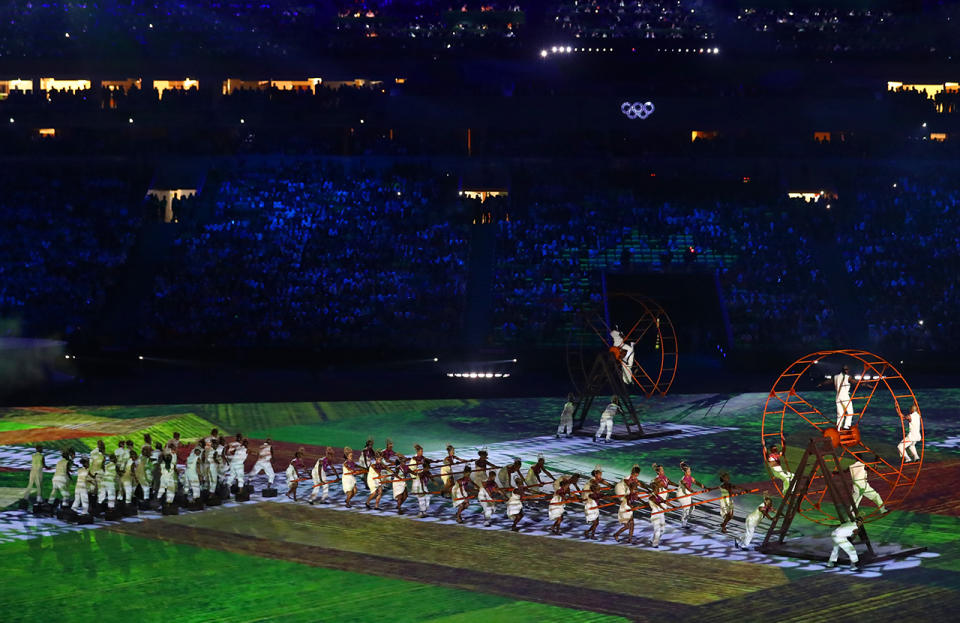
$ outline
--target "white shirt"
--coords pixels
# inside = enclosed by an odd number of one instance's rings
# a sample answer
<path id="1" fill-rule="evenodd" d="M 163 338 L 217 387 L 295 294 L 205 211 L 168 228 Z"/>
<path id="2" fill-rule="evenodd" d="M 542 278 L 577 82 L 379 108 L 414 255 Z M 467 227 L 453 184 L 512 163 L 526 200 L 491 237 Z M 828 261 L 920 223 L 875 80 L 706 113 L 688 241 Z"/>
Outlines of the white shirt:
<path id="1" fill-rule="evenodd" d="M 610 403 L 604 410 L 601 415 L 601 420 L 606 420 L 613 419 L 615 415 L 619 412 L 620 406 L 614 403 Z"/>
<path id="2" fill-rule="evenodd" d="M 833 377 L 835 388 L 839 396 L 849 396 L 850 384 L 850 376 L 841 372 Z"/>
<path id="3" fill-rule="evenodd" d="M 848 538 L 857 532 L 857 526 L 855 522 L 849 522 L 842 524 L 832 531 L 832 535 L 834 539 L 843 538 Z"/>
<path id="4" fill-rule="evenodd" d="M 911 411 L 907 439 L 914 442 L 922 440 L 921 427 L 921 417 L 918 411 Z"/>
<path id="5" fill-rule="evenodd" d="M 854 484 L 866 484 L 867 480 L 866 466 L 862 462 L 858 461 L 850 465 L 850 472 L 852 480 Z"/>

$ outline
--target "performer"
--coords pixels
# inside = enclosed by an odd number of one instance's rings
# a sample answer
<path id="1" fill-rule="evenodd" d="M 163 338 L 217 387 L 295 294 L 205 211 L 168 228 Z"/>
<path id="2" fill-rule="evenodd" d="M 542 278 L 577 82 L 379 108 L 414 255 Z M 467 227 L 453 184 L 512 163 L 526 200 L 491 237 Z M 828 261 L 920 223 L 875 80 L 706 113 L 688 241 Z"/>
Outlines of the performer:
<path id="1" fill-rule="evenodd" d="M 140 454 L 143 455 L 143 449 L 153 449 L 153 443 L 151 435 L 148 433 L 144 433 L 143 438 L 143 445 L 142 443 Z"/>
<path id="2" fill-rule="evenodd" d="M 68 482 L 71 479 L 70 474 L 72 451 L 68 449 L 63 451 L 60 459 L 56 465 L 53 480 L 53 488 L 47 504 L 53 505 L 58 493 L 63 501 L 67 500 L 69 493 L 67 487 Z"/>
<path id="3" fill-rule="evenodd" d="M 526 487 L 523 479 L 518 475 L 515 479 L 515 485 L 507 500 L 506 507 L 506 516 L 513 521 L 511 530 L 515 532 L 519 532 L 519 521 L 524 517 L 523 508 L 523 496 L 526 492 Z"/>
<path id="4" fill-rule="evenodd" d="M 588 525 L 587 529 L 584 533 L 584 538 L 596 539 L 596 532 L 599 522 L 599 502 L 602 498 L 599 485 L 595 482 L 589 485 L 589 490 L 585 494 L 584 510 L 585 514 L 585 519 Z"/>
<path id="5" fill-rule="evenodd" d="M 888 512 L 881 497 L 869 484 L 866 465 L 859 460 L 848 467 L 852 482 L 854 506 L 858 508 L 861 500 L 865 497 L 875 503 L 882 513 Z"/>
<path id="6" fill-rule="evenodd" d="M 455 483 L 451 492 L 453 508 L 456 508 L 456 517 L 457 523 L 464 523 L 462 512 L 469 506 L 470 491 L 473 486 L 473 482 L 471 478 L 471 469 L 469 465 L 465 465 L 462 476 Z"/>
<path id="7" fill-rule="evenodd" d="M 224 485 L 225 487 L 229 485 L 229 478 L 231 471 L 230 463 L 231 459 L 231 451 L 236 447 L 231 444 L 228 444 L 223 436 L 221 436 L 217 447 L 218 459 L 218 469 L 217 480 L 219 485 Z"/>
<path id="8" fill-rule="evenodd" d="M 153 467 L 151 459 L 152 451 L 151 447 L 144 445 L 141 450 L 141 456 L 136 466 L 135 477 L 136 484 L 140 487 L 142 500 L 149 501 L 152 496 L 152 477 Z"/>
<path id="9" fill-rule="evenodd" d="M 419 444 L 414 444 L 415 455 L 409 459 L 408 465 L 415 473 L 419 472 L 425 458 L 423 454 L 423 447 Z"/>
<path id="10" fill-rule="evenodd" d="M 629 385 L 633 382 L 632 367 L 634 360 L 634 347 L 635 343 L 627 343 L 622 334 L 618 329 L 614 329 L 610 334 L 613 344 L 611 349 L 621 366 L 621 378 L 624 383 Z"/>
<path id="11" fill-rule="evenodd" d="M 477 498 L 483 511 L 485 519 L 485 526 L 490 526 L 496 509 L 496 503 L 499 497 L 499 491 L 496 480 L 496 472 L 490 471 L 487 478 L 478 490 Z"/>
<path id="12" fill-rule="evenodd" d="M 684 474 L 679 484 L 677 497 L 681 502 L 682 509 L 681 522 L 681 526 L 686 529 L 688 528 L 688 522 L 692 513 L 695 494 L 693 496 L 694 486 L 698 486 L 701 490 L 707 488 L 704 484 L 697 480 L 692 475 L 692 468 L 685 461 L 681 460 L 680 467 Z"/>
<path id="13" fill-rule="evenodd" d="M 188 456 L 186 461 L 185 474 L 186 488 L 192 500 L 199 500 L 201 495 L 200 480 L 198 469 L 198 465 L 202 454 L 202 451 L 198 444 Z"/>
<path id="14" fill-rule="evenodd" d="M 630 474 L 626 477 L 617 482 L 614 486 L 614 493 L 621 501 L 628 495 L 631 485 L 635 485 L 639 489 L 643 489 L 647 491 L 652 491 L 649 485 L 638 478 L 641 471 L 640 466 L 635 464 L 632 468 Z"/>
<path id="15" fill-rule="evenodd" d="M 651 483 L 652 491 L 648 498 L 648 504 L 651 513 L 650 520 L 653 530 L 651 541 L 652 548 L 659 548 L 660 541 L 665 527 L 665 514 L 658 511 L 665 511 L 667 507 L 671 507 L 674 505 L 668 501 L 666 493 L 666 488 L 662 481 L 654 479 Z"/>
<path id="16" fill-rule="evenodd" d="M 101 469 L 97 474 L 98 505 L 102 505 L 106 501 L 109 509 L 114 509 L 116 500 L 116 479 L 117 475 L 116 464 L 112 455 L 104 455 Z"/>
<path id="17" fill-rule="evenodd" d="M 334 448 L 328 446 L 324 457 L 321 462 L 321 470 L 324 480 L 322 488 L 321 503 L 325 504 L 329 502 L 329 489 L 331 484 L 341 477 L 337 471 Z"/>
<path id="18" fill-rule="evenodd" d="M 370 493 L 365 503 L 367 509 L 371 509 L 370 501 L 375 499 L 375 509 L 379 511 L 379 505 L 383 491 L 383 486 L 386 474 L 382 460 L 382 454 L 378 451 L 374 451 L 374 458 L 367 472 L 366 482 Z"/>
<path id="19" fill-rule="evenodd" d="M 784 469 L 783 464 L 784 458 L 777 445 L 770 445 L 767 455 L 767 464 L 774 476 L 781 480 L 783 494 L 786 495 L 789 491 L 791 483 L 795 474 Z"/>
<path id="20" fill-rule="evenodd" d="M 249 442 L 238 433 L 236 444 L 231 455 L 229 467 L 230 471 L 228 478 L 228 485 L 232 485 L 235 480 L 237 482 L 238 490 L 243 490 L 244 486 L 244 478 L 245 474 L 244 465 L 248 455 L 248 448 Z"/>
<path id="21" fill-rule="evenodd" d="M 922 440 L 922 431 L 921 433 L 922 421 L 918 405 L 915 401 L 910 411 L 903 419 L 907 422 L 906 428 L 907 432 L 904 438 L 898 445 L 898 452 L 905 463 L 909 463 L 915 460 L 919 461 L 920 457 L 916 449 L 916 443 Z"/>
<path id="22" fill-rule="evenodd" d="M 89 514 L 89 494 L 88 490 L 89 472 L 89 462 L 87 458 L 81 458 L 80 461 L 81 466 L 77 473 L 77 479 L 74 494 L 74 501 L 71 509 L 79 514 Z"/>
<path id="23" fill-rule="evenodd" d="M 259 449 L 258 455 L 258 459 L 248 476 L 251 479 L 262 471 L 265 475 L 267 479 L 266 488 L 272 488 L 274 484 L 275 473 L 272 464 L 272 438 L 266 438 Z"/>
<path id="24" fill-rule="evenodd" d="M 102 468 L 105 454 L 105 445 L 103 440 L 98 440 L 96 449 L 92 450 L 89 457 L 90 465 L 89 471 L 91 475 L 95 477 Z"/>
<path id="25" fill-rule="evenodd" d="M 558 536 L 561 532 L 561 525 L 565 511 L 565 506 L 571 493 L 571 482 L 566 478 L 561 477 L 555 486 L 553 495 L 550 501 L 548 515 L 549 520 L 554 522 L 549 530 L 554 534 Z"/>
<path id="26" fill-rule="evenodd" d="M 215 495 L 217 491 L 219 468 L 219 457 L 218 448 L 219 442 L 217 438 L 209 438 L 208 436 L 204 450 L 204 456 L 207 469 L 207 482 L 208 490 L 211 495 Z M 152 482 L 157 483 L 158 481 L 155 476 Z M 157 467 L 160 467 L 158 462 Z"/>
<path id="27" fill-rule="evenodd" d="M 834 544 L 827 566 L 829 569 L 835 567 L 839 556 L 839 550 L 843 550 L 848 556 L 850 563 L 849 570 L 856 572 L 860 571 L 859 558 L 855 548 L 849 539 L 862 525 L 862 520 L 858 518 L 855 522 L 847 522 L 842 524 L 832 531 L 831 536 Z"/>
<path id="28" fill-rule="evenodd" d="M 47 469 L 42 450 L 42 446 L 36 444 L 35 451 L 31 456 L 31 466 L 27 488 L 23 491 L 23 500 L 29 500 L 30 493 L 34 488 L 36 491 L 36 501 L 42 501 L 42 490 L 43 470 Z"/>
<path id="29" fill-rule="evenodd" d="M 305 469 L 302 459 L 303 453 L 303 449 L 297 449 L 286 470 L 286 478 L 288 486 L 288 490 L 286 494 L 287 498 L 292 498 L 295 503 L 297 500 L 297 491 L 299 483 L 297 481 L 301 478 L 301 474 Z"/>
<path id="30" fill-rule="evenodd" d="M 350 501 L 357 494 L 356 483 L 356 476 L 365 472 L 353 459 L 354 453 L 350 447 L 344 447 L 344 453 L 343 474 L 341 480 L 342 488 L 345 495 L 345 505 L 348 509 L 352 507 Z"/>
<path id="31" fill-rule="evenodd" d="M 117 467 L 120 472 L 120 484 L 123 491 L 124 504 L 134 504 L 134 498 L 133 494 L 135 485 L 136 459 L 137 459 L 135 451 L 131 449 L 130 454 L 125 457 L 125 461 Z"/>
<path id="32" fill-rule="evenodd" d="M 498 486 L 503 489 L 509 489 L 513 480 L 515 474 L 519 474 L 522 467 L 522 462 L 519 457 L 515 457 L 511 463 L 499 469 L 497 477 Z"/>
<path id="33" fill-rule="evenodd" d="M 573 430 L 573 414 L 576 407 L 574 393 L 568 393 L 566 402 L 560 416 L 560 423 L 555 437 L 559 439 L 562 433 L 565 437 L 570 438 Z"/>
<path id="34" fill-rule="evenodd" d="M 412 472 L 405 462 L 406 458 L 401 455 L 395 454 L 394 462 L 395 466 L 392 471 L 393 477 L 390 479 L 392 487 L 392 492 L 396 505 L 396 510 L 398 514 L 404 514 L 402 506 L 408 496 L 407 484 L 412 477 Z"/>
<path id="35" fill-rule="evenodd" d="M 364 446 L 361 450 L 358 460 L 358 465 L 365 470 L 369 470 L 370 466 L 375 462 L 376 451 L 374 447 L 374 440 L 372 437 L 368 437 Z"/>
<path id="36" fill-rule="evenodd" d="M 453 470 L 453 463 L 460 460 L 455 454 L 453 445 L 446 445 L 447 455 L 443 460 L 440 473 L 442 484 L 441 496 L 450 495 L 455 482 Z"/>
<path id="37" fill-rule="evenodd" d="M 387 438 L 385 441 L 385 448 L 381 452 L 382 457 L 384 465 L 390 465 L 394 463 L 394 459 L 397 455 L 393 448 L 393 443 L 391 439 Z"/>
<path id="38" fill-rule="evenodd" d="M 721 480 L 720 488 L 721 492 L 720 508 L 720 512 L 722 520 L 721 525 L 721 532 L 725 534 L 727 525 L 734 515 L 734 504 L 731 496 L 737 493 L 744 493 L 745 490 L 731 483 L 729 474 L 726 472 L 721 472 L 719 476 Z"/>
<path id="39" fill-rule="evenodd" d="M 543 454 L 538 454 L 538 461 L 528 469 L 524 480 L 526 485 L 530 487 L 541 487 L 552 483 L 556 481 L 556 477 L 545 468 L 545 459 Z M 544 473 L 549 479 L 549 481 L 544 481 L 539 474 Z"/>
<path id="40" fill-rule="evenodd" d="M 431 473 L 431 460 L 424 458 L 419 472 L 415 474 L 412 483 L 413 494 L 417 496 L 419 509 L 418 515 L 419 519 L 425 517 L 429 507 L 432 493 L 429 488 L 433 477 Z"/>
<path id="41" fill-rule="evenodd" d="M 835 390 L 835 397 L 837 416 L 837 430 L 843 430 L 849 429 L 852 425 L 852 417 L 854 413 L 852 402 L 850 395 L 850 384 L 849 367 L 845 364 L 840 372 L 820 385 L 830 384 L 831 379 Z"/>
<path id="42" fill-rule="evenodd" d="M 769 495 L 764 495 L 763 502 L 752 512 L 746 517 L 745 524 L 745 531 L 742 540 L 735 542 L 739 549 L 748 549 L 761 518 L 764 517 L 773 522 L 773 517 L 771 513 L 773 510 L 773 502 Z"/>
<path id="43" fill-rule="evenodd" d="M 128 470 L 128 466 L 130 459 L 129 454 L 126 450 L 126 441 L 121 441 L 118 447 L 114 452 L 114 456 L 118 477 L 118 482 L 116 486 L 116 493 L 117 501 L 121 503 L 127 503 L 126 490 L 127 483 L 125 476 Z"/>
<path id="44" fill-rule="evenodd" d="M 478 451 L 478 458 L 474 462 L 474 467 L 471 471 L 473 482 L 477 490 L 481 487 L 487 473 L 490 469 L 498 469 L 500 468 L 488 460 L 488 452 L 485 448 Z"/>
<path id="45" fill-rule="evenodd" d="M 601 415 L 600 423 L 599 427 L 594 436 L 594 442 L 599 442 L 600 435 L 606 434 L 605 443 L 610 443 L 614 424 L 614 418 L 621 410 L 619 399 L 617 396 L 613 396 L 609 405 L 604 410 Z"/>
<path id="46" fill-rule="evenodd" d="M 669 492 L 668 490 L 670 486 L 677 487 L 679 485 L 667 477 L 663 465 L 656 463 L 651 464 L 655 474 L 654 480 L 660 482 L 662 486 L 662 491 L 664 496 L 669 497 Z"/>
<path id="47" fill-rule="evenodd" d="M 638 488 L 635 482 L 630 482 L 626 495 L 622 496 L 618 512 L 618 521 L 621 525 L 620 529 L 614 534 L 615 541 L 619 543 L 619 537 L 624 531 L 628 531 L 627 543 L 633 544 L 634 522 L 634 510 L 639 503 L 639 499 L 637 495 Z"/>
<path id="48" fill-rule="evenodd" d="M 164 501 L 168 505 L 173 504 L 177 489 L 177 473 L 175 459 L 170 455 L 162 457 L 161 464 L 161 472 L 159 486 L 157 494 L 158 500 Z"/>

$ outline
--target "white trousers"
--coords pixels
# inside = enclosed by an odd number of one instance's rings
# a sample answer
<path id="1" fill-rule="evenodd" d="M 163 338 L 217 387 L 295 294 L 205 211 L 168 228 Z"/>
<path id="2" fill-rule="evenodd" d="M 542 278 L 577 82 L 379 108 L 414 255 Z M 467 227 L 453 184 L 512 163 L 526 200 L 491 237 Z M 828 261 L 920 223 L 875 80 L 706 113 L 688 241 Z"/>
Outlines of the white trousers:
<path id="1" fill-rule="evenodd" d="M 884 503 L 879 494 L 870 486 L 868 482 L 860 482 L 862 483 L 853 482 L 853 498 L 854 504 L 857 508 L 864 497 L 873 502 L 879 507 L 883 507 Z"/>
<path id="2" fill-rule="evenodd" d="M 677 498 L 681 505 L 685 505 L 681 512 L 681 525 L 685 527 L 688 523 L 689 517 L 691 516 L 693 509 L 693 505 L 695 496 L 690 494 L 692 492 L 681 485 L 678 489 L 677 494 L 678 492 Z"/>
<path id="3" fill-rule="evenodd" d="M 172 484 L 168 484 L 161 482 L 160 486 L 157 493 L 157 500 L 161 499 L 165 497 L 168 504 L 173 503 L 176 491 L 176 486 Z"/>
<path id="4" fill-rule="evenodd" d="M 834 545 L 829 560 L 830 562 L 835 563 L 839 556 L 839 550 L 843 550 L 847 555 L 850 561 L 850 564 L 854 564 L 858 562 L 858 555 L 854 546 L 846 537 L 833 537 Z"/>
<path id="5" fill-rule="evenodd" d="M 743 538 L 740 545 L 745 548 L 749 546 L 754 536 L 757 527 L 761 518 L 758 513 L 752 513 L 747 516 L 745 523 L 745 530 Z"/>
<path id="6" fill-rule="evenodd" d="M 193 499 L 199 499 L 201 492 L 199 476 L 197 471 L 185 471 L 186 486 L 187 490 L 192 494 Z"/>
<path id="7" fill-rule="evenodd" d="M 53 503 L 58 493 L 65 501 L 69 494 L 67 488 L 67 478 L 62 476 L 54 476 L 52 480 L 53 484 L 53 489 L 49 498 L 49 503 Z"/>
<path id="8" fill-rule="evenodd" d="M 492 502 L 480 502 L 484 515 L 487 520 L 491 520 L 496 508 L 496 504 Z"/>
<path id="9" fill-rule="evenodd" d="M 74 497 L 74 502 L 71 508 L 81 514 L 86 514 L 89 512 L 88 503 L 88 489 L 84 486 L 79 486 L 75 488 Z"/>
<path id="10" fill-rule="evenodd" d="M 99 487 L 98 499 L 98 503 L 101 504 L 106 500 L 108 504 L 108 508 L 112 509 L 115 507 L 116 497 L 116 493 L 115 486 L 108 484 L 106 484 Z"/>
<path id="11" fill-rule="evenodd" d="M 662 536 L 665 525 L 665 518 L 663 514 L 658 514 L 656 515 L 651 515 L 650 519 L 653 530 L 652 543 L 653 546 L 658 546 Z"/>
<path id="12" fill-rule="evenodd" d="M 267 487 L 273 487 L 274 483 L 275 473 L 270 461 L 262 460 L 258 460 L 251 471 L 247 476 L 251 478 L 263 471 L 267 478 Z"/>
<path id="13" fill-rule="evenodd" d="M 236 480 L 239 488 L 244 488 L 244 463 L 241 461 L 230 461 L 230 472 L 227 480 L 228 484 L 232 484 L 234 480 Z"/>
<path id="14" fill-rule="evenodd" d="M 843 393 L 836 398 L 837 422 L 837 427 L 838 429 L 851 427 L 852 417 L 854 413 L 853 409 L 852 400 L 847 394 Z"/>
<path id="15" fill-rule="evenodd" d="M 572 433 L 573 420 L 571 416 L 564 416 L 566 417 L 561 417 L 559 426 L 557 430 L 557 434 L 564 434 L 568 435 Z"/>
<path id="16" fill-rule="evenodd" d="M 420 512 L 426 513 L 429 507 L 431 499 L 431 495 L 427 494 L 419 495 L 418 498 L 419 508 Z"/>
<path id="17" fill-rule="evenodd" d="M 794 477 L 794 473 L 786 471 L 780 466 L 772 466 L 771 469 L 775 477 L 782 481 L 783 491 L 785 494 L 789 489 L 792 481 Z"/>
<path id="18" fill-rule="evenodd" d="M 607 419 L 602 418 L 600 422 L 600 426 L 595 434 L 595 439 L 597 439 L 606 433 L 605 440 L 610 441 L 613 429 L 613 418 Z"/>
<path id="19" fill-rule="evenodd" d="M 915 446 L 916 442 L 905 439 L 897 445 L 898 451 L 901 457 L 910 460 L 910 456 L 907 453 L 908 449 L 912 454 L 914 460 L 919 460 L 920 458 Z"/>
<path id="20" fill-rule="evenodd" d="M 134 495 L 133 495 L 135 487 L 133 481 L 123 481 L 122 485 L 124 493 L 124 498 L 127 503 L 132 503 L 134 499 Z"/>
<path id="21" fill-rule="evenodd" d="M 30 493 L 33 488 L 35 488 L 37 493 L 36 497 L 38 501 L 42 501 L 42 488 L 43 472 L 39 470 L 35 472 L 31 470 L 27 487 L 24 491 L 23 496 L 24 499 L 28 499 Z"/>
<path id="22" fill-rule="evenodd" d="M 212 493 L 216 491 L 218 483 L 218 467 L 216 463 L 210 462 L 207 467 L 207 485 L 210 492 Z"/>

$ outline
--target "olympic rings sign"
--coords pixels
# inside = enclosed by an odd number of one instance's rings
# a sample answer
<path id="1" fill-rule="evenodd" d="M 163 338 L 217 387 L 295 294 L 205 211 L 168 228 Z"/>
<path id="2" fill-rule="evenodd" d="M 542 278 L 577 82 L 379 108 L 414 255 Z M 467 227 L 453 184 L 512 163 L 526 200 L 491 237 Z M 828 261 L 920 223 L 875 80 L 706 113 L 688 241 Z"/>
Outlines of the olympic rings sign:
<path id="1" fill-rule="evenodd" d="M 620 108 L 622 113 L 629 119 L 639 119 L 644 120 L 655 112 L 655 107 L 652 102 L 648 101 L 646 102 L 623 102 Z"/>

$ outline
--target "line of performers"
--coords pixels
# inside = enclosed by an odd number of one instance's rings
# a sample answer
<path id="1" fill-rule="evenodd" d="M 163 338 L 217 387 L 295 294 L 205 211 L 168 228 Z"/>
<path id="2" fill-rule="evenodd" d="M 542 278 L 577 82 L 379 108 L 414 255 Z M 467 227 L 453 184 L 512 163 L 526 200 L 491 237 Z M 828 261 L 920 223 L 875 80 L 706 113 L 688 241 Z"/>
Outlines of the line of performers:
<path id="1" fill-rule="evenodd" d="M 486 526 L 491 525 L 498 506 L 503 505 L 511 530 L 519 532 L 526 505 L 546 502 L 551 533 L 559 535 L 564 532 L 564 520 L 571 505 L 580 506 L 585 516 L 583 538 L 600 539 L 597 533 L 602 508 L 616 506 L 619 528 L 613 538 L 634 543 L 635 512 L 647 508 L 652 529 L 651 547 L 659 548 L 667 512 L 679 511 L 682 528 L 688 529 L 694 506 L 719 501 L 722 533 L 734 515 L 733 497 L 757 491 L 744 489 L 732 483 L 727 473 L 720 473 L 720 485 L 708 488 L 694 477 L 691 466 L 681 460 L 682 475 L 677 483 L 668 477 L 662 465 L 654 464 L 655 478 L 648 483 L 640 479 L 640 466 L 634 466 L 629 475 L 616 481 L 605 480 L 599 464 L 589 475 L 551 473 L 541 455 L 523 474 L 521 458 L 500 467 L 492 463 L 486 450 L 479 450 L 476 458 L 460 458 L 452 445 L 448 446 L 446 456 L 439 461 L 425 457 L 421 445 L 414 445 L 414 454 L 408 457 L 395 451 L 388 439 L 385 448 L 377 450 L 371 438 L 359 452 L 345 447 L 343 463 L 337 463 L 335 448 L 329 447 L 311 469 L 304 463 L 302 451 L 298 451 L 287 467 L 288 497 L 296 501 L 301 483 L 310 481 L 309 503 L 330 503 L 332 488 L 338 483 L 344 494 L 344 506 L 351 508 L 362 484 L 366 489 L 365 507 L 379 510 L 385 493 L 389 490 L 394 500 L 393 510 L 400 515 L 405 513 L 404 505 L 411 494 L 417 499 L 417 517 L 427 516 L 434 497 L 448 498 L 458 524 L 464 522 L 464 514 L 472 507 L 480 509 Z M 771 499 L 766 496 L 761 510 L 748 516 L 746 535 L 740 544 L 748 546 L 761 516 L 769 517 L 773 507 Z M 696 498 L 712 491 L 716 497 Z"/>
<path id="2" fill-rule="evenodd" d="M 77 465 L 76 452 L 71 449 L 63 451 L 54 469 L 51 492 L 47 504 L 51 508 L 70 499 L 69 483 L 75 480 L 71 510 L 81 515 L 89 513 L 91 499 L 110 510 L 125 504 L 158 502 L 172 505 L 181 486 L 190 502 L 212 496 L 227 497 L 231 486 L 235 484 L 242 490 L 245 483 L 244 464 L 247 458 L 248 441 L 239 432 L 230 443 L 213 428 L 210 435 L 200 440 L 187 457 L 181 471 L 178 465 L 178 452 L 183 444 L 177 431 L 166 444 L 154 443 L 149 434 L 145 434 L 139 451 L 131 440 L 121 441 L 113 452 L 108 453 L 102 440 L 88 457 L 82 457 L 74 479 L 72 472 Z M 31 458 L 31 469 L 27 487 L 22 494 L 26 501 L 35 490 L 38 503 L 42 501 L 43 471 L 47 468 L 41 446 L 37 446 Z M 268 442 L 254 469 L 266 472 L 273 482 L 272 455 Z"/>

